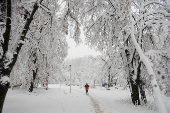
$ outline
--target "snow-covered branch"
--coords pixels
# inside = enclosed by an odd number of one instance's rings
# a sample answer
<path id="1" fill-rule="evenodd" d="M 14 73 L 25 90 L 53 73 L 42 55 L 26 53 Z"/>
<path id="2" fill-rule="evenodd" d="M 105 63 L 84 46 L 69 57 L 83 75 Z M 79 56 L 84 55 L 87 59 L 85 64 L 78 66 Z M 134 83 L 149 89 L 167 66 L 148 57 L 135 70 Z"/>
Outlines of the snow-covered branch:
<path id="1" fill-rule="evenodd" d="M 116 9 L 111 0 L 106 0 L 110 3 L 108 4 L 112 4 L 110 5 L 116 10 L 114 11 L 112 12 L 114 12 L 117 10 Z"/>
<path id="2" fill-rule="evenodd" d="M 135 21 L 134 25 L 136 25 L 138 23 L 144 18 L 151 15 L 154 16 L 156 14 L 161 14 L 165 17 L 170 17 L 170 13 L 166 12 L 167 11 L 157 10 L 159 11 L 150 12 L 143 14 L 139 19 Z M 154 17 L 153 16 L 153 18 L 154 18 Z"/>
<path id="3" fill-rule="evenodd" d="M 46 12 L 50 15 L 52 15 L 52 12 L 49 8 L 42 4 L 39 4 L 40 7 Z"/>
<path id="4" fill-rule="evenodd" d="M 106 8 L 95 21 L 96 22 L 91 23 L 93 24 L 88 27 L 87 32 L 88 33 L 93 26 L 98 22 L 107 11 L 107 10 L 111 8 L 113 6 Z"/>
<path id="5" fill-rule="evenodd" d="M 96 8 L 98 6 L 93 6 L 92 8 L 82 14 L 85 14 Z"/>
<path id="6" fill-rule="evenodd" d="M 166 6 L 158 1 L 149 1 L 145 3 L 144 6 L 144 7 L 148 7 L 146 6 L 153 4 L 157 4 L 165 7 Z"/>

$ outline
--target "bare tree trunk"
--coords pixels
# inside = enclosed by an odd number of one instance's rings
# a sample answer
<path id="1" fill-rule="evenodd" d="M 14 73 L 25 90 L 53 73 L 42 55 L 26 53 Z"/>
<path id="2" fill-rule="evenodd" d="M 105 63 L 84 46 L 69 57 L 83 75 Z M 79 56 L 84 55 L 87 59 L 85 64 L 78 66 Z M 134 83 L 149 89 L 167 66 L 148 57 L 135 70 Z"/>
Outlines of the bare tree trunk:
<path id="1" fill-rule="evenodd" d="M 131 98 L 134 105 L 140 105 L 139 93 L 138 86 L 136 82 L 132 80 L 130 80 L 131 96 Z"/>
<path id="2" fill-rule="evenodd" d="M 111 87 L 111 76 L 110 72 L 111 70 L 111 66 L 109 66 L 108 69 L 109 73 L 108 80 L 108 88 Z"/>
<path id="3" fill-rule="evenodd" d="M 147 101 L 147 100 L 145 92 L 143 85 L 144 85 L 142 81 L 139 83 L 139 87 L 141 96 L 141 99 L 146 105 Z"/>
<path id="4" fill-rule="evenodd" d="M 34 85 L 33 81 L 31 81 L 29 90 L 27 91 L 32 92 L 33 90 L 33 83 Z"/>
<path id="5" fill-rule="evenodd" d="M 131 98 L 134 105 L 140 105 L 139 92 L 138 86 L 138 82 L 135 82 L 137 81 L 133 79 L 133 76 L 135 76 L 134 73 L 134 71 L 133 71 L 129 73 L 129 81 L 131 92 Z M 131 67 L 130 66 L 130 68 L 131 68 Z"/>
<path id="6" fill-rule="evenodd" d="M 141 74 L 140 76 L 141 72 L 141 68 L 140 70 L 141 66 L 141 63 L 143 62 L 140 62 L 137 70 L 137 80 L 136 80 L 139 87 L 138 87 L 141 95 L 141 99 L 146 105 L 147 101 L 144 88 L 143 85 L 144 87 L 144 83 L 141 79 Z M 139 58 L 138 61 L 139 63 Z"/>
<path id="7" fill-rule="evenodd" d="M 35 81 L 36 76 L 38 71 L 38 68 L 35 69 L 37 70 L 32 70 L 33 72 L 33 80 L 32 78 L 30 85 L 31 83 L 29 90 L 29 92 L 32 92 L 34 87 Z M 33 53 L 33 57 L 35 57 L 34 62 L 33 60 L 34 66 L 36 64 L 37 60 L 37 58 L 36 53 Z M 36 51 L 35 50 L 35 52 L 36 52 Z"/>
<path id="8" fill-rule="evenodd" d="M 2 110 L 5 99 L 8 89 L 9 85 L 9 83 L 2 85 L 1 83 L 0 86 L 0 113 L 2 113 Z"/>
<path id="9" fill-rule="evenodd" d="M 126 53 L 127 62 L 130 64 L 127 65 L 129 69 L 129 74 L 128 81 L 130 88 L 131 94 L 131 98 L 134 105 L 140 105 L 139 92 L 138 86 L 138 82 L 134 79 L 133 78 L 134 75 L 135 77 L 134 73 L 135 75 L 133 65 L 135 52 L 134 50 L 133 56 L 131 62 L 130 60 L 131 56 L 130 58 L 130 52 L 127 50 L 125 50 L 125 55 Z"/>
<path id="10" fill-rule="evenodd" d="M 110 75 L 109 73 L 108 80 L 108 89 L 110 86 Z"/>
<path id="11" fill-rule="evenodd" d="M 30 84 L 31 84 L 29 90 L 29 92 L 32 92 L 34 87 L 35 80 L 38 70 L 38 68 L 35 69 L 37 70 L 33 70 L 33 79 Z"/>
<path id="12" fill-rule="evenodd" d="M 4 43 L 1 42 L 3 50 L 3 55 L 1 59 L 0 60 L 0 79 L 1 79 L 6 76 L 9 77 L 10 75 L 11 70 L 9 70 L 3 67 L 5 66 L 6 53 L 8 49 L 9 37 L 10 37 L 11 23 L 11 0 L 7 0 L 5 1 L 1 1 L 2 5 L 2 6 L 7 10 L 1 13 L 6 13 L 4 14 L 6 17 L 6 29 L 3 35 L 4 39 Z M 5 99 L 8 89 L 10 83 L 8 82 L 10 81 L 7 81 L 4 83 L 3 84 L 1 80 L 0 83 L 0 113 L 2 113 L 3 106 Z M 2 11 L 2 9 L 0 10 Z"/>

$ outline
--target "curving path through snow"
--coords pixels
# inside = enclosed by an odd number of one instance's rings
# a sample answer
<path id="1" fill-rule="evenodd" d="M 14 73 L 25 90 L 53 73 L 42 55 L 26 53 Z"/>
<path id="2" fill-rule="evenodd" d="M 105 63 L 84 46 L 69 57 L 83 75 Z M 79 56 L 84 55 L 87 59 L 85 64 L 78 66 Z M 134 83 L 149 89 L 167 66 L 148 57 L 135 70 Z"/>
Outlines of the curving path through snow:
<path id="1" fill-rule="evenodd" d="M 98 103 L 91 95 L 87 94 L 86 95 L 90 98 L 91 103 L 92 102 L 95 112 L 96 113 L 103 113 L 103 110 L 102 112 Z M 74 90 L 79 92 L 84 94 L 86 93 L 83 93 L 82 91 Z"/>
<path id="2" fill-rule="evenodd" d="M 103 113 L 103 111 L 101 111 L 100 107 L 97 101 L 91 96 L 89 96 L 91 101 L 93 104 L 95 111 L 95 113 Z"/>

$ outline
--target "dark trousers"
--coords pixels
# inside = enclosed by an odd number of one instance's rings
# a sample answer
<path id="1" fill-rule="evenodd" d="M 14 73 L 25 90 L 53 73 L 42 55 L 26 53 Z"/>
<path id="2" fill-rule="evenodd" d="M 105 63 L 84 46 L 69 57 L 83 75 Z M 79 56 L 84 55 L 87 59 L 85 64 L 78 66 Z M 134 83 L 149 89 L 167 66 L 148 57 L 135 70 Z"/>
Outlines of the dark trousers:
<path id="1" fill-rule="evenodd" d="M 88 93 L 88 90 L 86 90 L 86 93 Z"/>

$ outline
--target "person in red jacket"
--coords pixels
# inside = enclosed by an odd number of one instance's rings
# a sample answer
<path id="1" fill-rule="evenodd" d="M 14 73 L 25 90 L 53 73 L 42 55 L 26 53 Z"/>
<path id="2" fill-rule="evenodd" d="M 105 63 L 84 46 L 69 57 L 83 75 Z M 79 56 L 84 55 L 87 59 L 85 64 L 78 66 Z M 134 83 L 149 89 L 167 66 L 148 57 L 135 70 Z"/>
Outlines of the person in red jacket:
<path id="1" fill-rule="evenodd" d="M 89 86 L 86 82 L 85 88 L 86 92 L 86 94 L 88 94 Z"/>

